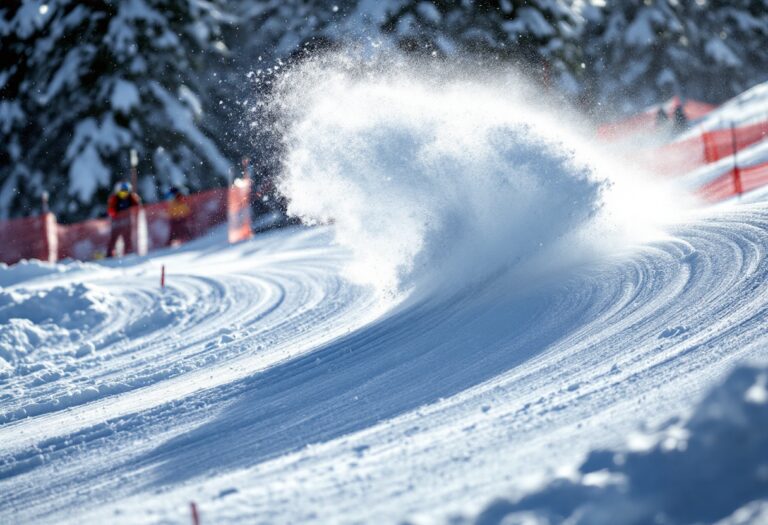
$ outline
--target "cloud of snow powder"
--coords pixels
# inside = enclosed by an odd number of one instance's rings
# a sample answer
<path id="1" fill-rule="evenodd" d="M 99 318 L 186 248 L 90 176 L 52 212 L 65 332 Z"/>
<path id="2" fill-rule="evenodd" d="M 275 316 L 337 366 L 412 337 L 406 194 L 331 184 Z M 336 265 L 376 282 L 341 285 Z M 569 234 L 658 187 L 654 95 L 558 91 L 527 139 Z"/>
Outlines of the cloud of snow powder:
<path id="1" fill-rule="evenodd" d="M 436 69 L 396 59 L 359 59 L 347 53 L 310 60 L 287 71 L 279 80 L 273 102 L 284 123 L 285 159 L 279 188 L 289 201 L 289 213 L 309 223 L 333 223 L 337 241 L 350 248 L 354 256 L 348 269 L 350 278 L 396 293 L 427 282 L 440 287 L 447 281 L 481 279 L 568 239 L 589 237 L 593 241 L 645 230 L 664 217 L 667 197 L 643 176 L 611 163 L 606 155 L 595 151 L 585 133 L 570 130 L 563 111 L 544 110 L 533 90 L 513 74 L 481 74 L 450 65 Z"/>

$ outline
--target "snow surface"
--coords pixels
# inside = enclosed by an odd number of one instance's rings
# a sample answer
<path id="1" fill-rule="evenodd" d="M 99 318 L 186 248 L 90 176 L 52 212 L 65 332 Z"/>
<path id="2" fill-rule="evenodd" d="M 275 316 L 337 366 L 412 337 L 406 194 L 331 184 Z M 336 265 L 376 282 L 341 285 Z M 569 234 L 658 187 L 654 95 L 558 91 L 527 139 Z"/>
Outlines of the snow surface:
<path id="1" fill-rule="evenodd" d="M 513 517 L 534 523 L 534 516 L 547 523 L 581 522 L 595 524 L 613 524 L 620 515 L 622 523 L 718 523 L 722 525 L 737 523 L 766 523 L 768 516 L 768 457 L 768 367 L 740 367 L 705 398 L 685 426 L 674 420 L 666 423 L 663 430 L 632 450 L 592 452 L 572 479 L 561 479 L 515 503 L 502 500 L 489 505 L 477 519 L 477 523 L 485 524 L 514 521 Z"/>
<path id="2" fill-rule="evenodd" d="M 766 363 L 768 296 L 768 203 L 699 210 L 670 210 L 667 187 L 626 166 L 613 165 L 565 126 L 566 115 L 534 107 L 524 86 L 468 80 L 329 71 L 318 90 L 315 64 L 275 90 L 287 113 L 288 167 L 282 184 L 294 212 L 323 225 L 279 230 L 230 247 L 223 230 L 176 250 L 98 263 L 23 263 L 0 271 L 0 523 L 190 523 L 189 501 L 196 501 L 203 523 L 442 523 L 501 518 L 564 485 L 555 479 L 569 473 L 568 489 L 579 501 L 560 500 L 560 514 L 530 515 L 530 524 L 591 511 L 616 524 L 630 506 L 641 518 L 661 505 L 641 491 L 613 498 L 623 479 L 633 483 L 645 472 L 668 472 L 671 454 L 683 483 L 696 479 L 707 456 L 743 483 L 716 515 L 741 524 L 768 514 L 755 494 L 764 473 L 766 384 L 764 368 L 742 369 L 696 409 L 696 404 L 743 360 Z M 438 80 L 446 96 L 418 96 Z M 746 435 L 756 446 L 736 446 L 732 435 Z M 357 110 L 340 119 L 337 100 Z M 612 452 L 626 450 L 631 462 L 616 463 Z M 695 449 L 700 443 L 713 443 L 709 456 Z M 392 105 L 395 100 L 415 100 L 413 107 Z M 166 288 L 158 286 L 162 265 L 166 270 Z M 556 188 L 564 188 L 573 199 L 560 199 Z M 298 99 L 290 85 L 306 89 Z"/>
<path id="3" fill-rule="evenodd" d="M 383 311 L 371 289 L 350 284 L 341 273 L 349 252 L 332 245 L 332 229 L 292 230 L 268 234 L 248 243 L 227 248 L 222 234 L 179 251 L 116 263 L 16 272 L 16 267 L 3 269 L 4 297 L 14 294 L 19 300 L 2 304 L 14 321 L 3 325 L 2 420 L 0 427 L 0 521 L 11 523 L 187 523 L 189 500 L 198 502 L 205 523 L 397 522 L 407 516 L 419 523 L 440 522 L 448 513 L 472 514 L 493 496 L 521 494 L 579 460 L 593 448 L 621 446 L 630 433 L 689 413 L 692 403 L 740 359 L 764 357 L 768 261 L 765 254 L 768 208 L 762 204 L 700 218 L 673 229 L 669 238 L 535 281 L 512 273 L 446 296 L 420 297 Z M 159 289 L 159 264 L 166 264 L 168 288 Z"/>

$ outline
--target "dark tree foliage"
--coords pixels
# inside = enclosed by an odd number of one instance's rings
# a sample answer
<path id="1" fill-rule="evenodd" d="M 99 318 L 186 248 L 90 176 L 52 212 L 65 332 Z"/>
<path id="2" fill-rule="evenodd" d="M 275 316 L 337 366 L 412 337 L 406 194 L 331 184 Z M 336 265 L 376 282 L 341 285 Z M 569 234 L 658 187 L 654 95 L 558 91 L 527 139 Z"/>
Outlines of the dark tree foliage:
<path id="1" fill-rule="evenodd" d="M 358 45 L 380 47 L 439 60 L 458 56 L 503 67 L 514 66 L 571 102 L 601 118 L 679 95 L 717 103 L 768 77 L 768 0 L 380 0 L 262 0 L 4 0 L 0 10 L 0 218 L 34 213 L 44 190 L 50 191 L 53 210 L 65 220 L 101 214 L 111 185 L 127 176 L 129 150 L 139 151 L 140 193 L 150 201 L 171 183 L 195 190 L 222 184 L 243 156 L 250 158 L 258 181 L 272 177 L 281 170 L 281 150 L 272 122 L 278 117 L 265 110 L 274 79 L 288 66 L 318 53 Z"/>
<path id="2" fill-rule="evenodd" d="M 200 130 L 199 122 L 204 104 L 199 95 L 206 54 L 215 52 L 223 15 L 216 6 L 221 2 L 191 2 L 183 0 L 53 0 L 49 2 L 13 0 L 0 6 L 0 131 L 0 215 L 27 214 L 36 209 L 41 192 L 50 190 L 52 210 L 66 219 L 93 215 L 102 211 L 104 198 L 115 181 L 125 178 L 128 172 L 128 152 L 133 148 L 139 153 L 142 192 L 151 197 L 161 183 L 183 182 L 194 188 L 209 184 L 212 176 L 226 177 L 227 162 L 214 143 Z"/>

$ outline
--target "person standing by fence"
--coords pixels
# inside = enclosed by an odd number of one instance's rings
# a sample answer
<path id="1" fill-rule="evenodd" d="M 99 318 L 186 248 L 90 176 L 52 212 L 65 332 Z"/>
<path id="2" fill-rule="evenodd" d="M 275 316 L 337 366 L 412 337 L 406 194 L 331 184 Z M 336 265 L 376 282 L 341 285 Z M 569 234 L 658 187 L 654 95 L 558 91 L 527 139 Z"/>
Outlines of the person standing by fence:
<path id="1" fill-rule="evenodd" d="M 107 257 L 114 257 L 118 239 L 122 237 L 124 246 L 123 254 L 134 252 L 133 239 L 133 225 L 135 221 L 134 213 L 131 213 L 134 209 L 139 207 L 141 203 L 140 197 L 134 192 L 130 183 L 126 182 L 120 182 L 115 187 L 113 194 L 109 196 L 107 210 L 111 220 L 111 230 L 107 253 Z"/>

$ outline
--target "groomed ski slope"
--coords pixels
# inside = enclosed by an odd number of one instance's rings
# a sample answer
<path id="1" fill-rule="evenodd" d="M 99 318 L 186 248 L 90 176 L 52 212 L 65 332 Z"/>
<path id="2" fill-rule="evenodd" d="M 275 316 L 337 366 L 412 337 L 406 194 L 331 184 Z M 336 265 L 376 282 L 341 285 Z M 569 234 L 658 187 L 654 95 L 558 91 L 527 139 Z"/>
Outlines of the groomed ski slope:
<path id="1" fill-rule="evenodd" d="M 630 433 L 688 413 L 694 402 L 739 359 L 764 356 L 768 211 L 763 205 L 723 212 L 677 228 L 671 238 L 570 271 L 540 287 L 514 283 L 517 295 L 496 283 L 439 301 L 424 300 L 402 306 L 372 320 L 371 295 L 337 277 L 342 254 L 329 246 L 325 229 L 278 232 L 232 248 L 215 243 L 120 266 L 71 265 L 52 269 L 31 265 L 2 270 L 3 280 L 18 279 L 5 293 L 34 293 L 43 298 L 63 289 L 76 296 L 83 287 L 100 298 L 80 311 L 103 310 L 103 321 L 67 333 L 71 343 L 60 343 L 45 356 L 33 356 L 45 369 L 4 379 L 0 516 L 3 523 L 119 522 L 186 523 L 190 499 L 199 503 L 205 522 L 395 522 L 407 516 L 437 519 L 452 511 L 471 512 L 494 496 L 511 494 L 564 466 L 575 465 L 590 448 L 623 444 Z M 159 290 L 159 263 L 169 270 L 167 290 Z M 91 341 L 94 349 L 79 357 L 81 341 Z"/>
<path id="2" fill-rule="evenodd" d="M 24 264 L 0 269 L 0 523 L 191 523 L 189 501 L 196 501 L 203 523 L 443 523 L 453 515 L 475 516 L 495 497 L 515 498 L 536 490 L 558 473 L 574 469 L 592 449 L 624 447 L 638 433 L 691 414 L 697 402 L 740 361 L 766 361 L 768 203 L 684 210 L 674 189 L 596 154 L 579 134 L 562 129 L 563 115 L 531 109 L 520 86 L 482 81 L 478 85 L 439 77 L 443 90 L 437 95 L 430 82 L 407 71 L 382 77 L 310 67 L 276 90 L 291 119 L 286 129 L 286 173 L 280 184 L 292 213 L 317 226 L 266 233 L 242 244 L 227 246 L 223 233 L 147 257 L 100 263 Z M 166 289 L 159 288 L 161 265 L 166 267 Z M 337 101 L 344 100 L 349 112 L 337 112 Z"/>

